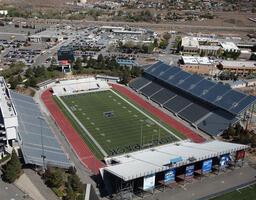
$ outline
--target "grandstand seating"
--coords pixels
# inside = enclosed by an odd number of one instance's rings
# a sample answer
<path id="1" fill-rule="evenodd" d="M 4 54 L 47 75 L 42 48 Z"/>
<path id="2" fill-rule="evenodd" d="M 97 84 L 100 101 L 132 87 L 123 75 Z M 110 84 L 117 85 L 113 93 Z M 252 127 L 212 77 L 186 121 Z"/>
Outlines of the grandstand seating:
<path id="1" fill-rule="evenodd" d="M 192 103 L 192 102 L 187 96 L 181 93 L 180 94 L 170 100 L 166 103 L 164 105 L 165 108 L 175 113 L 178 113 L 179 112 L 186 107 Z"/>
<path id="2" fill-rule="evenodd" d="M 194 102 L 193 104 L 187 107 L 178 114 L 184 119 L 190 122 L 194 123 L 196 122 L 210 112 L 214 110 L 214 108 L 208 104 L 207 104 L 203 102 Z"/>
<path id="3" fill-rule="evenodd" d="M 146 96 L 150 97 L 151 96 L 162 89 L 162 86 L 159 84 L 155 82 L 152 82 L 150 83 L 141 89 L 140 92 Z"/>
<path id="4" fill-rule="evenodd" d="M 130 87 L 141 93 L 170 111 L 178 115 L 182 118 L 197 125 L 201 129 L 212 135 L 216 136 L 226 129 L 230 123 L 232 124 L 238 121 L 237 116 L 256 100 L 256 97 L 247 95 L 238 91 L 232 89 L 228 86 L 221 83 L 217 83 L 204 79 L 202 76 L 186 72 L 177 67 L 168 65 L 161 62 L 159 62 L 146 69 L 143 76 L 129 83 Z"/>
<path id="5" fill-rule="evenodd" d="M 68 161 L 67 156 L 63 151 L 60 145 L 55 136 L 52 132 L 47 123 L 43 117 L 37 105 L 34 101 L 33 98 L 22 95 L 11 91 L 11 96 L 18 114 L 18 124 L 19 122 L 18 130 L 22 140 L 22 144 L 21 149 L 26 163 L 34 164 L 43 166 L 41 155 L 42 155 L 42 141 L 44 145 L 44 152 L 46 157 L 45 162 L 50 165 L 60 167 L 67 168 L 71 166 L 71 163 Z M 41 141 L 41 133 L 43 139 Z"/>
<path id="6" fill-rule="evenodd" d="M 169 89 L 165 88 L 164 88 L 158 92 L 151 97 L 151 99 L 157 103 L 162 104 L 163 104 L 169 100 L 170 99 L 176 96 L 177 94 L 173 91 Z"/>
<path id="7" fill-rule="evenodd" d="M 130 87 L 131 87 L 136 90 L 140 89 L 141 88 L 146 85 L 152 81 L 152 78 L 150 78 L 147 76 L 143 77 L 140 77 L 136 79 L 132 82 L 130 83 Z"/>
<path id="8" fill-rule="evenodd" d="M 198 125 L 199 128 L 208 133 L 209 133 L 214 136 L 218 136 L 219 134 L 223 133 L 224 129 L 225 131 L 229 125 L 229 124 L 233 124 L 240 120 L 233 115 L 221 109 L 219 109 L 214 111 L 207 117 L 208 118 L 202 120 Z"/>
<path id="9" fill-rule="evenodd" d="M 89 78 L 81 79 L 69 80 L 59 81 L 61 82 L 53 87 L 52 87 L 55 94 L 62 95 L 66 95 L 76 93 L 83 92 L 95 89 L 105 89 L 109 88 L 109 86 L 106 81 L 96 80 L 95 78 L 91 77 Z"/>

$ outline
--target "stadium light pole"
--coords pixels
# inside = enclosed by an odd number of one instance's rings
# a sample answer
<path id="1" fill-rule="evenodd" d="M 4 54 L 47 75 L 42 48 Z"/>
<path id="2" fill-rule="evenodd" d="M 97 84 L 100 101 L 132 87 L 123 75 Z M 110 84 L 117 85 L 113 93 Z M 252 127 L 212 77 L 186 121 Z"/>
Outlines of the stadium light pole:
<path id="1" fill-rule="evenodd" d="M 141 122 L 141 148 L 142 146 L 142 141 L 143 139 L 142 136 L 143 138 L 142 134 L 143 122 Z"/>
<path id="2" fill-rule="evenodd" d="M 45 172 L 45 158 L 46 158 L 44 150 L 43 136 L 42 131 L 42 120 L 44 120 L 44 118 L 40 116 L 36 117 L 40 120 L 41 132 L 41 139 L 42 151 L 42 155 L 41 156 L 43 160 L 43 172 Z"/>

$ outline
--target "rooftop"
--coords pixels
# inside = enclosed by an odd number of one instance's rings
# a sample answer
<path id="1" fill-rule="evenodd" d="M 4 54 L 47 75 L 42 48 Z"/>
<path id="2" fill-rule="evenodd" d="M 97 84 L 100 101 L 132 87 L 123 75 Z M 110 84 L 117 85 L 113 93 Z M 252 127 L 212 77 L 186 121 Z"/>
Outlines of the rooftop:
<path id="1" fill-rule="evenodd" d="M 113 160 L 119 163 L 118 164 L 110 165 L 104 169 L 126 181 L 145 176 L 150 174 L 159 172 L 196 162 L 210 158 L 230 153 L 236 151 L 248 148 L 248 146 L 214 140 L 214 141 L 203 143 L 195 143 L 188 141 L 183 141 L 175 143 L 165 145 L 158 147 L 119 156 L 105 159 L 108 164 Z M 176 163 L 170 166 L 170 160 L 181 157 L 182 161 Z"/>
<path id="2" fill-rule="evenodd" d="M 6 89 L 7 89 L 5 82 L 3 77 L 0 77 L 0 102 L 2 114 L 4 118 L 6 118 L 13 117 L 17 115 L 12 102 Z"/>
<path id="3" fill-rule="evenodd" d="M 256 68 L 256 62 L 246 61 L 231 61 L 223 60 L 219 62 L 225 67 L 252 67 Z"/>
<path id="4" fill-rule="evenodd" d="M 237 51 L 240 49 L 232 42 L 222 42 L 221 45 L 224 50 L 227 51 L 233 50 Z"/>
<path id="5" fill-rule="evenodd" d="M 208 57 L 204 57 L 190 56 L 182 56 L 182 58 L 184 62 L 184 64 L 195 64 L 208 65 L 213 64 L 209 59 Z"/>
<path id="6" fill-rule="evenodd" d="M 220 47 L 218 46 L 207 46 L 201 45 L 199 48 L 203 50 L 216 50 L 216 51 L 220 49 Z"/>
<path id="7" fill-rule="evenodd" d="M 192 37 L 183 37 L 182 40 L 182 44 L 181 45 L 185 47 L 192 47 L 199 48 L 199 43 L 197 39 L 198 38 Z"/>

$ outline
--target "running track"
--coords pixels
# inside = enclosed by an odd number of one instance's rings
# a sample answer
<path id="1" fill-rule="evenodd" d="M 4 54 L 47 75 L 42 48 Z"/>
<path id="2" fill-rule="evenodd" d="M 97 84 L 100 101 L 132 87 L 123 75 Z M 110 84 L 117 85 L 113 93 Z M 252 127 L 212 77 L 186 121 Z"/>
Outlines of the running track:
<path id="1" fill-rule="evenodd" d="M 127 89 L 119 85 L 114 84 L 110 84 L 111 86 L 119 91 L 128 97 L 132 99 L 140 105 L 164 121 L 177 130 L 186 136 L 194 142 L 201 143 L 206 141 L 206 140 L 179 122 L 172 118 L 168 115 L 163 112 L 147 102 L 138 96 Z"/>
<path id="2" fill-rule="evenodd" d="M 41 96 L 41 98 L 53 117 L 58 124 L 61 129 L 64 133 L 69 142 L 72 146 L 76 153 L 79 157 L 82 162 L 93 172 L 96 174 L 100 173 L 99 172 L 99 168 L 101 168 L 105 166 L 103 163 L 96 158 L 87 146 L 83 141 L 75 130 L 55 103 L 53 99 L 51 98 L 52 94 L 51 95 L 50 89 L 47 89 Z"/>

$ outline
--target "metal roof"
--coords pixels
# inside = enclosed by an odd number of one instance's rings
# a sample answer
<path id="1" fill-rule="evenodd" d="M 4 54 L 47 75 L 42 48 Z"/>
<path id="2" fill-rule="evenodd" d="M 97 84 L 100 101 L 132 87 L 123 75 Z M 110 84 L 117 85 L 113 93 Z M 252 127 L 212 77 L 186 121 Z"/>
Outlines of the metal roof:
<path id="1" fill-rule="evenodd" d="M 106 163 L 111 163 L 111 159 L 115 161 L 119 164 L 109 165 L 103 169 L 126 181 L 145 176 L 150 174 L 159 172 L 164 171 L 168 169 L 177 167 L 196 162 L 221 155 L 248 148 L 248 146 L 244 145 L 225 142 L 215 140 L 210 142 L 202 143 L 194 143 L 187 140 L 173 144 L 169 144 L 128 154 L 127 154 L 106 159 Z M 174 164 L 170 168 L 170 163 L 171 159 L 175 159 L 179 157 L 183 160 Z"/>

